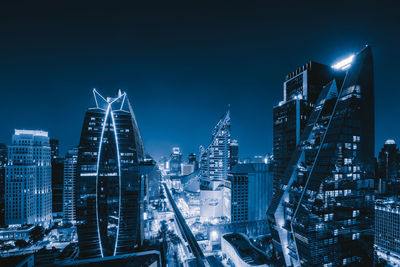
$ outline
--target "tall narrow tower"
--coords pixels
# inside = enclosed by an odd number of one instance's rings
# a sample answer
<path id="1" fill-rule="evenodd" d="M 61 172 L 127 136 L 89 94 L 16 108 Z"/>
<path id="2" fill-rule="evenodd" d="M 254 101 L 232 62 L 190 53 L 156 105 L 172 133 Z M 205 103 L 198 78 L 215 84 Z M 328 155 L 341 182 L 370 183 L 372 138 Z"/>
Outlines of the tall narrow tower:
<path id="1" fill-rule="evenodd" d="M 102 257 L 130 253 L 137 245 L 141 244 L 143 236 L 141 223 L 142 217 L 143 182 L 140 174 L 139 165 L 144 156 L 142 141 L 133 111 L 126 94 L 119 91 L 115 98 L 104 98 L 95 89 L 93 92 L 96 106 L 87 110 L 84 119 L 78 152 L 76 211 L 76 219 L 80 252 L 80 258 Z"/>

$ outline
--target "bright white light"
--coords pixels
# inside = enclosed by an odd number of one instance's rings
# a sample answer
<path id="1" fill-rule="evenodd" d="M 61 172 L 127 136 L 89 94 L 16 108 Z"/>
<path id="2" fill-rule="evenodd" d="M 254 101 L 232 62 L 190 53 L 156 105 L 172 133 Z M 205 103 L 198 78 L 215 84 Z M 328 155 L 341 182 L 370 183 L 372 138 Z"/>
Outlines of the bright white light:
<path id="1" fill-rule="evenodd" d="M 216 241 L 218 238 L 218 232 L 216 231 L 212 231 L 210 235 L 211 239 L 211 241 Z"/>
<path id="2" fill-rule="evenodd" d="M 354 59 L 354 55 L 352 55 L 348 57 L 331 66 L 332 68 L 337 69 L 344 70 L 349 68 Z"/>
<path id="3" fill-rule="evenodd" d="M 48 132 L 39 130 L 21 130 L 15 129 L 15 135 L 28 135 L 41 136 L 48 137 Z"/>

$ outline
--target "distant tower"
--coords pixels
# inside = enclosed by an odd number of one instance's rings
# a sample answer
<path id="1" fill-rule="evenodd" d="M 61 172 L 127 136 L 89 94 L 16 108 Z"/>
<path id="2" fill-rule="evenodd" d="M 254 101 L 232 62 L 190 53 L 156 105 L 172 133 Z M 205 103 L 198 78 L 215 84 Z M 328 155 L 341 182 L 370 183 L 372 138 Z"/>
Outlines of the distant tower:
<path id="1" fill-rule="evenodd" d="M 104 98 L 95 89 L 93 92 L 96 106 L 87 110 L 84 119 L 78 153 L 78 162 L 76 192 L 76 221 L 78 233 L 78 242 L 81 258 L 103 257 L 129 253 L 133 252 L 134 248 L 142 243 L 143 236 L 142 229 L 142 218 L 143 210 L 142 203 L 144 187 L 139 166 L 144 157 L 143 144 L 133 111 L 126 94 L 119 91 L 115 98 Z"/>
<path id="2" fill-rule="evenodd" d="M 172 150 L 172 154 L 171 152 L 169 163 L 170 173 L 172 173 L 178 175 L 181 173 L 182 154 L 179 147 L 173 147 Z"/>
<path id="3" fill-rule="evenodd" d="M 51 156 L 51 158 L 55 158 L 59 157 L 59 140 L 55 139 L 50 139 Z"/>
<path id="4" fill-rule="evenodd" d="M 239 145 L 237 140 L 231 140 L 230 147 L 230 170 L 238 163 L 239 157 Z"/>
<path id="5" fill-rule="evenodd" d="M 12 138 L 12 144 L 8 147 L 9 155 L 8 164 L 6 167 L 6 191 L 5 195 L 6 201 L 6 215 L 5 221 L 6 225 L 23 224 L 34 224 L 41 225 L 47 228 L 52 220 L 52 203 L 51 180 L 51 163 L 50 158 L 51 156 L 49 142 L 48 133 L 43 131 L 21 130 L 16 130 Z"/>
<path id="6" fill-rule="evenodd" d="M 79 148 L 75 147 L 67 151 L 64 161 L 64 179 L 63 202 L 63 222 L 68 223 L 75 224 L 76 220 L 75 205 L 75 189 L 76 183 L 77 167 L 78 149 Z"/>
<path id="7" fill-rule="evenodd" d="M 378 170 L 377 177 L 384 180 L 388 181 L 393 179 L 400 178 L 400 153 L 398 148 L 394 140 L 389 139 L 385 143 L 383 147 L 379 153 L 378 160 Z"/>

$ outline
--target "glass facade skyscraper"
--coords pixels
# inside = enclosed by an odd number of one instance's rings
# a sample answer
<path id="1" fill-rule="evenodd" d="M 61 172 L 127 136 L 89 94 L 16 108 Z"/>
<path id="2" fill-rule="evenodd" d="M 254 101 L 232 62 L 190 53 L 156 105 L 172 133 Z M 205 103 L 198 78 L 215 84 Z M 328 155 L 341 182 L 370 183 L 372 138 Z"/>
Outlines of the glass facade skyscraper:
<path id="1" fill-rule="evenodd" d="M 323 86 L 332 79 L 333 73 L 332 69 L 328 66 L 311 61 L 286 76 L 285 82 L 283 84 L 283 101 L 273 108 L 273 153 L 274 159 L 273 163 L 274 179 L 273 185 L 275 193 L 279 187 L 286 168 L 305 128 L 318 96 Z"/>
<path id="2" fill-rule="evenodd" d="M 268 211 L 268 216 L 276 254 L 283 264 L 290 266 L 333 266 L 365 263 L 369 261 L 368 256 L 372 254 L 372 231 L 374 199 L 373 195 L 375 162 L 374 157 L 374 95 L 373 62 L 371 48 L 367 46 L 359 53 L 333 66 L 333 79 L 323 86 L 316 99 L 309 117 L 305 122 L 305 126 L 295 150 L 285 170 Z"/>
<path id="3" fill-rule="evenodd" d="M 143 214 L 142 209 L 143 188 L 144 184 L 140 174 L 139 164 L 144 159 L 143 145 L 134 114 L 126 94 L 119 91 L 116 98 L 104 98 L 95 90 L 93 90 L 96 106 L 87 110 L 84 119 L 78 152 L 76 195 L 76 221 L 78 233 L 78 243 L 80 251 L 80 258 L 89 258 L 111 256 L 133 252 L 134 247 L 141 244 L 143 236 L 141 223 Z"/>

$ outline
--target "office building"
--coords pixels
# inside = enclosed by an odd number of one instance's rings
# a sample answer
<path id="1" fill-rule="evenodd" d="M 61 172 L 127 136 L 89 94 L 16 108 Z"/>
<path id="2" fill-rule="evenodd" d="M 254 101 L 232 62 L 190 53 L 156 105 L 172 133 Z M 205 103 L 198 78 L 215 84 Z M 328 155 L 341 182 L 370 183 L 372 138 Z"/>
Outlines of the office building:
<path id="1" fill-rule="evenodd" d="M 90 258 L 111 256 L 133 252 L 134 248 L 141 244 L 143 239 L 142 226 L 144 184 L 139 166 L 144 157 L 143 144 L 134 114 L 126 93 L 119 92 L 115 98 L 101 96 L 97 91 L 93 90 L 95 106 L 87 110 L 84 118 L 78 152 L 76 195 L 76 220 L 80 258 Z"/>
<path id="2" fill-rule="evenodd" d="M 268 210 L 268 217 L 276 255 L 281 261 L 281 265 L 294 266 L 331 266 L 371 264 L 369 257 L 372 253 L 372 233 L 374 197 L 373 195 L 375 162 L 374 155 L 374 91 L 372 50 L 368 45 L 360 52 L 332 66 L 335 73 L 334 78 L 325 85 L 317 98 L 297 146 Z"/>
<path id="3" fill-rule="evenodd" d="M 15 130 L 12 140 L 12 144 L 8 148 L 8 163 L 6 167 L 6 185 L 5 189 L 6 209 L 5 221 L 6 225 L 12 225 L 35 224 L 47 227 L 50 225 L 52 218 L 52 203 L 51 180 L 51 169 L 50 150 L 48 133 L 43 131 L 23 130 Z"/>
<path id="4" fill-rule="evenodd" d="M 67 152 L 65 156 L 64 163 L 64 178 L 63 201 L 63 223 L 75 224 L 76 220 L 75 205 L 75 190 L 76 182 L 77 168 L 78 148 L 74 147 Z"/>
<path id="5" fill-rule="evenodd" d="M 274 192 L 278 189 L 284 174 L 292 155 L 305 128 L 322 87 L 331 80 L 333 75 L 331 67 L 311 61 L 286 76 L 283 86 L 283 99 L 278 105 L 273 108 L 273 145 L 274 167 Z"/>
<path id="6" fill-rule="evenodd" d="M 374 231 L 375 229 L 374 247 L 376 259 L 374 260 L 378 263 L 385 263 L 385 266 L 400 266 L 400 233 L 399 229 L 400 223 L 400 203 L 393 199 L 381 199 L 376 201 L 375 206 L 375 224 Z"/>
<path id="7" fill-rule="evenodd" d="M 229 179 L 231 183 L 231 222 L 243 222 L 265 220 L 267 219 L 266 214 L 270 203 L 272 199 L 272 189 L 273 181 L 269 165 L 262 162 L 258 162 L 256 163 L 240 163 L 234 166 L 229 176 Z"/>
<path id="8" fill-rule="evenodd" d="M 231 184 L 229 180 L 201 180 L 200 185 L 200 221 L 205 222 L 211 222 L 215 223 L 230 222 L 231 218 Z"/>

